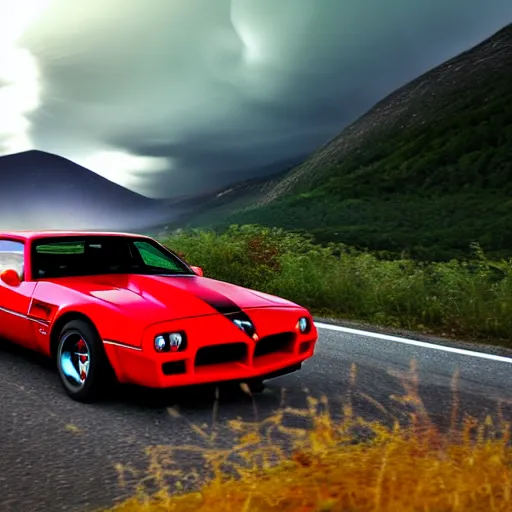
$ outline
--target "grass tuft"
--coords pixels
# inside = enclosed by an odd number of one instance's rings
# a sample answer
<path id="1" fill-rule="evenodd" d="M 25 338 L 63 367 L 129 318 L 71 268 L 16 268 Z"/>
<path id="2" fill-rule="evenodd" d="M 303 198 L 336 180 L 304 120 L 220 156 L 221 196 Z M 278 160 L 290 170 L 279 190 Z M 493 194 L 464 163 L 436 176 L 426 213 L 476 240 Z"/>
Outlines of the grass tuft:
<path id="1" fill-rule="evenodd" d="M 340 415 L 331 411 L 327 399 L 310 397 L 305 409 L 282 407 L 273 416 L 254 422 L 230 421 L 226 433 L 219 437 L 215 427 L 209 434 L 206 428 L 195 427 L 209 446 L 202 448 L 193 446 L 173 447 L 157 446 L 148 450 L 149 461 L 148 476 L 142 480 L 138 496 L 115 507 L 114 512 L 190 512 L 194 511 L 257 512 L 322 512 L 454 512 L 458 511 L 497 512 L 512 510 L 512 448 L 510 442 L 510 425 L 498 414 L 497 422 L 488 417 L 483 421 L 461 415 L 458 406 L 456 373 L 452 385 L 454 395 L 451 427 L 442 433 L 430 419 L 418 393 L 415 364 L 407 375 L 402 377 L 405 393 L 396 399 L 411 407 L 407 422 L 392 421 L 388 424 L 367 421 L 354 415 L 351 402 L 357 391 L 357 369 L 353 367 L 348 391 Z M 205 482 L 198 471 L 178 468 L 176 456 L 183 460 L 183 451 L 210 471 Z M 218 445 L 219 438 L 235 440 L 233 446 L 223 448 Z M 148 494 L 143 490 L 148 481 L 159 492 Z M 296 425 L 299 419 L 307 423 L 299 429 Z M 171 414 L 179 418 L 178 413 L 172 409 Z"/>

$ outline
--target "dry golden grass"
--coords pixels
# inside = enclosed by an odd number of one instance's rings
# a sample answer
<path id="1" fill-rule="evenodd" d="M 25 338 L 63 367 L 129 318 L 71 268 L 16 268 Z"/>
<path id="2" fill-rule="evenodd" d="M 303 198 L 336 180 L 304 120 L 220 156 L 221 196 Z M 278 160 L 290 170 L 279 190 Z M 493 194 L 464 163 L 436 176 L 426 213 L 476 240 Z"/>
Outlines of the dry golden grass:
<path id="1" fill-rule="evenodd" d="M 235 446 L 225 450 L 215 447 L 216 434 L 207 434 L 205 429 L 194 427 L 212 448 L 184 447 L 155 447 L 148 451 L 150 462 L 147 478 L 161 490 L 157 495 L 144 496 L 142 480 L 139 496 L 116 507 L 114 512 L 211 512 L 261 512 L 265 511 L 296 512 L 417 512 L 503 512 L 512 510 L 512 451 L 509 425 L 498 411 L 497 426 L 488 418 L 483 422 L 461 415 L 458 406 L 456 387 L 457 375 L 453 380 L 454 405 L 451 414 L 451 427 L 448 432 L 439 432 L 430 419 L 418 395 L 414 364 L 410 374 L 402 379 L 406 393 L 398 399 L 414 409 L 406 426 L 369 423 L 353 414 L 350 397 L 357 392 L 355 367 L 340 421 L 333 420 L 326 400 L 309 399 L 309 407 L 305 410 L 296 410 L 284 407 L 272 417 L 251 423 L 236 421 L 230 423 L 229 430 L 236 439 Z M 169 479 L 186 478 L 182 470 L 174 467 L 177 453 L 200 454 L 213 476 L 195 492 L 180 492 L 181 485 L 168 486 Z M 299 416 L 311 423 L 305 428 L 285 427 L 289 415 Z M 283 448 L 282 435 L 291 444 L 291 453 Z M 275 435 L 281 436 L 281 442 L 276 442 Z M 363 439 L 354 440 L 364 432 Z"/>

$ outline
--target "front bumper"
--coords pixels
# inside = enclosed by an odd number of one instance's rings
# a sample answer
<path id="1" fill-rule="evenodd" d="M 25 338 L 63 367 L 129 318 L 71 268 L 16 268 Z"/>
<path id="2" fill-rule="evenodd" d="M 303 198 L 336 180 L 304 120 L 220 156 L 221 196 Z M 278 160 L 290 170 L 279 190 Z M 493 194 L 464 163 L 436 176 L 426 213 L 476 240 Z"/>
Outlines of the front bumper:
<path id="1" fill-rule="evenodd" d="M 105 349 L 120 382 L 155 388 L 163 388 L 220 382 L 270 378 L 299 369 L 302 362 L 313 356 L 318 334 L 311 318 L 311 332 L 302 335 L 297 328 L 298 318 L 308 316 L 302 308 L 257 308 L 246 311 L 255 326 L 259 339 L 255 342 L 230 320 L 221 314 L 166 322 L 152 325 L 144 331 L 141 349 L 128 348 L 120 344 L 105 344 Z M 157 353 L 154 348 L 154 339 L 159 333 L 185 331 L 187 339 L 187 345 L 182 351 L 171 353 Z"/>

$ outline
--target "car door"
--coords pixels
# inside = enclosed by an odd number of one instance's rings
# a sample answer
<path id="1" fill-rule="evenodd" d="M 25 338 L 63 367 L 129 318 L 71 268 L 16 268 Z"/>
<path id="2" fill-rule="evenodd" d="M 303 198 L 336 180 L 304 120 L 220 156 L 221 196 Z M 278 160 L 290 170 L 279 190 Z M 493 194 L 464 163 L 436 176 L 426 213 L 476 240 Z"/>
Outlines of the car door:
<path id="1" fill-rule="evenodd" d="M 17 271 L 22 280 L 19 286 L 11 286 L 0 280 L 0 338 L 9 340 L 29 348 L 35 348 L 35 327 L 32 321 L 28 319 L 27 315 L 36 283 L 24 281 L 25 243 L 17 240 L 0 239 L 0 273 L 7 269 L 13 269 Z"/>

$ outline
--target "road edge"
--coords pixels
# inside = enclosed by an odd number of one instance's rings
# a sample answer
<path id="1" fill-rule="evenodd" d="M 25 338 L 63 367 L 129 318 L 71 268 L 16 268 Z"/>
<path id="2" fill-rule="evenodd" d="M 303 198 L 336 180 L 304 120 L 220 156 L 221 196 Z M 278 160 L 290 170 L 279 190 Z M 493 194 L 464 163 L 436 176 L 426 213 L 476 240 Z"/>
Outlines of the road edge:
<path id="1" fill-rule="evenodd" d="M 315 322 L 365 331 L 369 333 L 400 337 L 406 339 L 424 342 L 442 346 L 506 357 L 512 357 L 512 349 L 498 345 L 487 344 L 483 342 L 470 342 L 455 338 L 446 337 L 398 328 L 386 327 L 355 321 L 328 317 L 312 316 Z"/>

